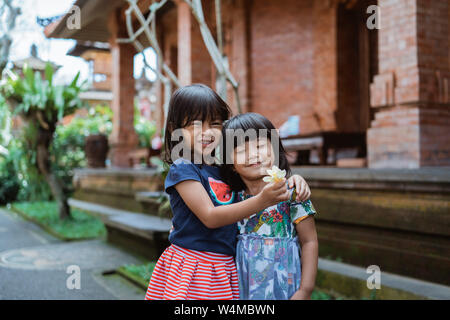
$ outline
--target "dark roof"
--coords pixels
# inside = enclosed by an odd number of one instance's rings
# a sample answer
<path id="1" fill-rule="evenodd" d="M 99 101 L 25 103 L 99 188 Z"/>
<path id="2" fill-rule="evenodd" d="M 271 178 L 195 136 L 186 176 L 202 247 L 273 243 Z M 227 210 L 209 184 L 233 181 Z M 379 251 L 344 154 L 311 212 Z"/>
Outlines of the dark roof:
<path id="1" fill-rule="evenodd" d="M 101 42 L 108 42 L 110 39 L 110 33 L 108 27 L 108 19 L 113 10 L 122 7 L 128 7 L 128 4 L 126 0 L 93 0 L 89 1 L 85 0 L 77 0 L 73 5 L 79 7 L 81 12 L 81 28 L 72 30 L 67 28 L 67 19 L 72 16 L 73 12 L 68 12 L 61 18 L 45 27 L 44 32 L 47 38 L 57 38 L 72 39 L 84 41 Z M 157 16 L 162 16 L 167 12 L 176 7 L 173 1 L 169 1 L 158 11 Z M 148 42 L 142 34 L 140 40 L 144 46 L 149 46 Z M 122 29 L 126 29 L 124 25 Z"/>
<path id="2" fill-rule="evenodd" d="M 45 35 L 49 38 L 61 38 L 88 41 L 108 42 L 110 35 L 108 28 L 108 17 L 112 11 L 127 4 L 126 0 L 77 0 L 74 5 L 80 7 L 80 19 L 81 25 L 79 29 L 69 29 L 67 26 L 67 20 L 75 13 L 72 11 L 67 12 L 63 17 L 47 26 L 44 31 Z"/>
<path id="3" fill-rule="evenodd" d="M 108 52 L 110 51 L 110 48 L 109 43 L 105 42 L 96 42 L 88 41 L 82 42 L 78 41 L 75 46 L 70 49 L 67 53 L 67 55 L 76 56 L 80 56 L 85 52 L 89 50 L 94 50 Z"/>
<path id="4" fill-rule="evenodd" d="M 22 69 L 25 64 L 26 64 L 33 70 L 38 70 L 42 71 L 45 70 L 45 66 L 48 61 L 45 61 L 36 57 L 30 56 L 30 57 L 23 59 L 17 60 L 12 62 L 15 69 Z M 56 70 L 60 68 L 60 66 L 52 62 L 49 62 L 52 67 Z"/>

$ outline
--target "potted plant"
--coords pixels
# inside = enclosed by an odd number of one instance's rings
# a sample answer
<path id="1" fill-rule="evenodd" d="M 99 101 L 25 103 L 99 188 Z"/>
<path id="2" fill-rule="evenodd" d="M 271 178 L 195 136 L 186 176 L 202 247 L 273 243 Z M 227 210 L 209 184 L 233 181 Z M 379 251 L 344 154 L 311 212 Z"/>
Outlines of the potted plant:
<path id="1" fill-rule="evenodd" d="M 111 121 L 112 115 L 111 111 L 108 107 L 100 106 L 100 105 L 89 110 L 90 117 L 86 119 L 86 132 L 88 133 L 85 139 L 85 153 L 88 167 L 95 168 L 105 167 L 106 160 L 109 149 L 108 136 L 111 131 L 112 124 Z"/>
<path id="2" fill-rule="evenodd" d="M 141 151 L 145 150 L 145 153 L 140 151 L 140 155 L 145 155 L 145 163 L 147 166 L 151 166 L 150 157 L 156 155 L 152 147 L 152 139 L 156 131 L 156 126 L 154 122 L 144 117 L 141 113 L 136 103 L 134 106 L 134 129 L 137 135 L 138 139 L 138 147 Z"/>

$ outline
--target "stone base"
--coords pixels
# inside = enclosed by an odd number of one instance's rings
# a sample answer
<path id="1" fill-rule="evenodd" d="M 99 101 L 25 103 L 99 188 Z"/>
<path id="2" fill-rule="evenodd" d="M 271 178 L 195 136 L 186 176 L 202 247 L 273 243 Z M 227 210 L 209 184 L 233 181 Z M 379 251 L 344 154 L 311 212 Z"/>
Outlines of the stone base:
<path id="1" fill-rule="evenodd" d="M 443 109 L 439 109 L 412 107 L 397 107 L 387 110 L 381 110 L 376 113 L 375 118 L 367 132 L 368 164 L 369 168 L 417 168 L 428 166 L 450 166 L 450 111 Z"/>
<path id="2" fill-rule="evenodd" d="M 154 239 L 152 240 L 137 236 L 111 226 L 107 226 L 107 234 L 108 232 L 107 240 L 108 242 L 118 246 L 129 252 L 130 251 L 142 257 L 151 261 L 157 261 L 160 256 L 163 252 L 170 244 L 167 238 L 167 234 L 154 233 Z"/>
<path id="3" fill-rule="evenodd" d="M 412 170 L 317 168 L 293 168 L 293 172 L 302 175 L 311 187 L 312 193 L 311 200 L 317 212 L 315 218 L 319 242 L 319 255 L 367 268 L 371 265 L 378 265 L 381 270 L 450 286 L 450 277 L 448 271 L 450 267 L 450 231 L 448 227 L 450 223 L 450 171 L 436 168 Z"/>
<path id="4" fill-rule="evenodd" d="M 431 299 L 448 300 L 450 297 L 450 287 L 431 283 L 411 278 L 388 273 L 380 269 L 380 288 L 369 289 L 367 283 L 368 277 L 374 273 L 369 274 L 366 269 L 327 259 L 319 258 L 318 267 L 318 271 L 316 279 L 316 287 L 334 296 L 343 298 L 354 299 L 400 300 L 418 300 Z"/>
<path id="5" fill-rule="evenodd" d="M 74 180 L 75 193 L 74 198 L 80 200 L 104 205 L 128 211 L 148 213 L 149 214 L 158 215 L 158 206 L 136 200 L 136 196 L 139 192 L 146 191 L 159 191 L 163 189 L 163 182 L 161 177 L 157 174 L 156 169 L 128 169 L 107 168 L 103 169 L 79 169 L 75 171 Z"/>

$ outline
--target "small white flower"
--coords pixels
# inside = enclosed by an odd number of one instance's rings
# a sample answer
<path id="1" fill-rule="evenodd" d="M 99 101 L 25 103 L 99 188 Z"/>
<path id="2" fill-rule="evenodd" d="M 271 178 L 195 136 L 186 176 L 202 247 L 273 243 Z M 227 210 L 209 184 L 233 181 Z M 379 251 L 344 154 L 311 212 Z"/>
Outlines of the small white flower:
<path id="1" fill-rule="evenodd" d="M 279 170 L 281 169 L 276 166 L 274 166 L 273 165 L 272 170 L 268 169 L 267 172 L 269 175 L 270 176 L 265 176 L 263 179 L 264 182 L 277 182 L 282 180 L 286 175 L 286 170 Z"/>

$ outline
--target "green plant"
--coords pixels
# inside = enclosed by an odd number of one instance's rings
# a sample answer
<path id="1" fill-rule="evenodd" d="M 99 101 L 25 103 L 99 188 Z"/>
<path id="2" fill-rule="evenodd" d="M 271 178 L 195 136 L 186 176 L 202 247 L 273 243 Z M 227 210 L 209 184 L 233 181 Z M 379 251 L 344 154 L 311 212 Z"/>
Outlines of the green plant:
<path id="1" fill-rule="evenodd" d="M 140 118 L 135 118 L 134 127 L 139 139 L 139 146 L 142 147 L 150 147 L 151 145 L 151 140 L 156 131 L 156 127 L 154 123 L 142 117 L 138 117 Z"/>
<path id="2" fill-rule="evenodd" d="M 14 164 L 14 159 L 11 154 L 8 154 L 0 156 L 0 205 L 4 205 L 16 200 L 20 189 L 20 182 L 17 176 L 17 172 L 16 168 Z"/>
<path id="3" fill-rule="evenodd" d="M 53 77 L 54 70 L 47 62 L 43 78 L 40 72 L 33 72 L 26 64 L 23 69 L 24 78 L 21 78 L 14 73 L 8 70 L 8 76 L 1 86 L 0 90 L 15 115 L 20 115 L 27 123 L 24 130 L 24 143 L 31 163 L 30 168 L 34 165 L 40 175 L 42 175 L 50 188 L 52 194 L 59 206 L 60 219 L 70 217 L 70 209 L 67 202 L 67 197 L 64 192 L 62 184 L 59 178 L 53 171 L 53 161 L 49 150 L 52 143 L 57 124 L 64 116 L 71 114 L 84 105 L 78 94 L 86 88 L 87 82 L 78 84 L 79 72 L 68 86 L 53 84 Z"/>
<path id="4" fill-rule="evenodd" d="M 6 154 L 5 149 L 11 139 L 11 115 L 4 97 L 1 93 L 0 96 L 0 155 L 2 154 Z"/>
<path id="5" fill-rule="evenodd" d="M 84 143 L 85 145 L 84 136 L 80 133 L 83 123 L 77 119 L 76 119 L 67 125 L 61 125 L 57 126 L 52 145 L 50 150 L 52 159 L 52 171 L 62 180 L 64 192 L 66 192 L 69 196 L 73 191 L 72 181 L 74 173 L 74 169 L 77 168 L 84 167 L 86 163 L 84 151 Z"/>
<path id="6" fill-rule="evenodd" d="M 170 167 L 167 163 L 160 158 L 155 156 L 150 158 L 150 162 L 156 167 L 157 174 L 161 175 L 161 176 L 164 181 L 169 171 Z"/>
<path id="7" fill-rule="evenodd" d="M 81 118 L 77 120 L 84 122 L 83 123 L 83 130 L 82 132 L 85 137 L 89 135 L 100 134 L 104 134 L 108 136 L 112 130 L 112 122 L 113 114 L 111 110 L 108 106 L 101 105 L 97 105 L 90 108 L 89 111 L 89 117 L 85 118 Z"/>
<path id="8" fill-rule="evenodd" d="M 139 277 L 143 280 L 143 282 L 148 284 L 149 280 L 150 282 L 151 275 L 156 265 L 156 262 L 150 262 L 140 265 L 126 265 L 122 267 L 126 270 L 126 271 Z"/>
<path id="9" fill-rule="evenodd" d="M 315 288 L 311 295 L 311 300 L 332 300 L 333 298 L 332 296 L 323 291 L 316 289 Z"/>
<path id="10" fill-rule="evenodd" d="M 151 140 L 153 136 L 156 132 L 156 126 L 154 122 L 147 119 L 141 116 L 139 109 L 135 103 L 134 110 L 134 127 L 135 131 L 138 136 L 138 142 L 140 147 L 145 147 L 147 148 L 151 146 Z"/>
<path id="11" fill-rule="evenodd" d="M 53 78 L 54 70 L 48 62 L 45 68 L 45 76 L 43 80 L 41 73 L 37 71 L 35 72 L 25 64 L 23 70 L 24 78 L 21 78 L 13 72 L 8 70 L 6 81 L 2 86 L 2 90 L 8 102 L 12 105 L 14 114 L 20 114 L 26 118 L 29 117 L 37 119 L 42 127 L 46 127 L 56 122 L 66 115 L 74 113 L 77 109 L 83 106 L 83 102 L 77 95 L 87 87 L 87 81 L 84 81 L 81 85 L 77 84 L 80 74 L 79 72 L 68 86 L 53 84 Z"/>

